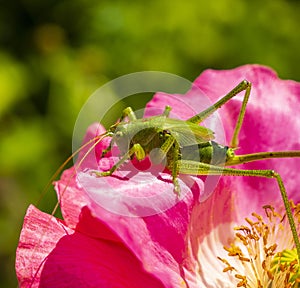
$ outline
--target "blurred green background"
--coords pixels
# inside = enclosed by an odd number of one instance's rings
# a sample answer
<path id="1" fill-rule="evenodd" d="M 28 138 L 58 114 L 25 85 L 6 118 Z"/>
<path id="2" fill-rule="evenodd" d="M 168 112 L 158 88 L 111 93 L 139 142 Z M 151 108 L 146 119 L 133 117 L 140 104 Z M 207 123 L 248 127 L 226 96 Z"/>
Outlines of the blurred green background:
<path id="1" fill-rule="evenodd" d="M 275 69 L 281 78 L 288 78 L 300 81 L 300 42 L 299 25 L 300 1 L 267 0 L 263 1 L 258 0 L 170 1 L 165 0 L 143 1 L 49 0 L 15 0 L 13 1 L 1 1 L 0 16 L 0 206 L 0 287 L 16 287 L 17 283 L 14 270 L 15 251 L 26 208 L 31 203 L 36 203 L 41 192 L 55 170 L 71 152 L 73 126 L 80 108 L 93 91 L 108 81 L 128 73 L 147 70 L 155 70 L 173 73 L 193 81 L 206 68 L 226 69 L 249 63 L 258 63 L 268 65 Z M 55 195 L 54 191 L 49 191 L 39 208 L 50 212 L 54 205 Z M 140 96 L 138 105 L 144 105 L 147 99 Z"/>

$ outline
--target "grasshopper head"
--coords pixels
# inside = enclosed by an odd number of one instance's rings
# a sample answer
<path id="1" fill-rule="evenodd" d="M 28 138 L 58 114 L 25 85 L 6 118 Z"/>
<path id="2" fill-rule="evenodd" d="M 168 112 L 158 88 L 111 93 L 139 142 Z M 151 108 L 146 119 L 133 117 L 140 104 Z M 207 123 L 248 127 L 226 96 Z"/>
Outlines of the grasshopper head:
<path id="1" fill-rule="evenodd" d="M 128 123 L 125 123 L 121 122 L 123 123 L 118 123 L 113 125 L 110 127 L 110 131 L 113 132 L 113 140 L 119 148 L 120 152 L 125 153 L 128 151 L 130 144 L 131 137 L 129 131 Z"/>

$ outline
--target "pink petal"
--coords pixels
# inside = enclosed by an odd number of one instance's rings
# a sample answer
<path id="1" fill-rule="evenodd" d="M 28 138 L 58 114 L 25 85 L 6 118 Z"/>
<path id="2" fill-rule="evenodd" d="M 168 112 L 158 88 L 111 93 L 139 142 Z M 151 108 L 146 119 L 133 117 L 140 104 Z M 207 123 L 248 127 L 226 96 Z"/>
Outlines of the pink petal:
<path id="1" fill-rule="evenodd" d="M 97 204 L 94 200 L 89 197 L 85 190 L 94 188 L 85 186 L 94 185 L 90 178 L 99 179 L 105 179 L 93 177 L 87 173 L 83 175 L 79 182 L 75 176 L 74 169 L 69 169 L 64 172 L 60 180 L 55 185 L 60 200 L 62 213 L 67 224 L 74 229 L 91 237 L 117 241 L 124 243 L 144 265 L 144 269 L 162 281 L 166 287 L 180 287 L 184 280 L 180 275 L 184 272 L 180 268 L 184 261 L 185 245 L 185 236 L 189 218 L 191 211 L 188 207 L 193 199 L 191 194 L 187 192 L 182 202 L 178 201 L 177 197 L 173 192 L 173 184 L 168 182 L 160 181 L 155 191 L 163 191 L 163 189 L 167 189 L 166 193 L 172 198 L 177 200 L 177 205 L 169 210 L 153 216 L 145 217 L 131 217 L 119 215 L 107 211 L 105 206 Z M 132 186 L 131 182 L 135 180 L 131 177 L 130 182 L 122 180 L 115 179 L 115 187 L 124 186 L 122 193 L 132 195 L 139 186 L 138 182 Z M 105 186 L 96 186 L 98 193 L 108 194 L 107 185 Z M 194 193 L 199 196 L 199 187 L 194 184 L 193 189 Z M 147 192 L 147 186 L 150 191 L 154 188 L 149 188 L 153 183 L 147 185 L 141 192 Z M 85 177 L 88 179 L 86 185 L 82 186 Z M 99 227 L 93 228 L 94 225 Z M 172 239 L 175 241 L 168 241 Z"/>
<path id="2" fill-rule="evenodd" d="M 247 65 L 232 70 L 220 71 L 208 70 L 202 73 L 195 82 L 214 102 L 245 78 L 252 83 L 252 90 L 244 122 L 240 135 L 240 148 L 236 154 L 264 151 L 293 150 L 299 149 L 300 135 L 299 122 L 293 117 L 300 102 L 300 84 L 292 81 L 280 80 L 271 69 L 256 65 Z M 244 217 L 250 216 L 251 212 L 262 213 L 261 207 L 267 204 L 282 207 L 282 201 L 279 189 L 275 179 L 267 179 L 251 177 L 233 177 L 223 176 L 220 181 L 218 187 L 210 199 L 193 209 L 191 226 L 195 232 L 190 236 L 195 257 L 199 258 L 200 283 L 206 287 L 231 287 L 232 283 L 228 277 L 221 272 L 216 256 L 225 256 L 222 246 L 229 246 L 233 231 L 230 226 L 242 224 Z M 299 165 L 299 158 L 293 159 L 278 159 L 255 162 L 237 166 L 237 168 L 252 169 L 274 169 L 280 173 L 290 196 L 295 202 L 299 201 L 298 191 L 299 175 L 296 170 Z M 222 107 L 219 112 L 224 123 L 227 139 L 230 139 L 242 99 L 239 95 Z M 290 133 L 284 133 L 288 127 Z"/>
<path id="3" fill-rule="evenodd" d="M 176 114 L 182 115 L 181 119 L 187 119 L 196 113 L 195 108 L 202 110 L 208 105 L 200 104 L 203 99 L 207 102 L 207 97 L 202 96 L 204 92 L 214 102 L 227 93 L 242 80 L 247 79 L 253 84 L 245 119 L 240 136 L 240 148 L 237 152 L 238 154 L 265 151 L 288 150 L 299 149 L 299 131 L 296 121 L 289 115 L 296 114 L 295 107 L 299 107 L 299 83 L 281 80 L 277 76 L 271 69 L 256 65 L 247 65 L 236 69 L 223 71 L 207 70 L 200 75 L 195 83 L 201 90 L 193 88 L 185 95 L 170 95 L 162 93 L 157 93 L 147 106 L 153 110 L 159 107 L 164 107 L 167 103 L 172 106 Z M 250 188 L 245 190 L 246 196 L 241 195 L 240 199 L 246 199 L 250 197 L 253 202 L 251 209 L 258 210 L 265 203 L 276 205 L 275 201 L 281 201 L 277 183 L 274 179 L 268 179 L 248 177 L 233 180 L 235 190 L 242 190 L 244 184 Z M 297 159 L 276 159 L 252 163 L 236 167 L 243 169 L 276 169 L 283 177 L 290 195 L 297 201 L 297 183 L 292 176 L 296 173 L 298 164 Z M 230 140 L 243 98 L 239 95 L 227 103 L 219 111 L 228 141 Z M 282 126 L 290 127 L 292 133 L 288 140 L 286 134 L 273 129 L 274 125 L 280 130 Z M 218 142 L 222 144 L 229 144 L 224 141 L 222 135 L 219 137 L 223 127 L 218 126 L 214 129 L 216 133 Z M 243 203 L 241 209 L 248 216 L 250 207 L 247 200 L 244 206 Z M 222 180 L 227 187 L 232 181 L 233 176 L 227 182 L 224 175 Z M 267 185 L 274 193 L 256 192 L 259 191 L 267 191 Z M 292 169 L 285 169 L 288 165 Z M 276 97 L 276 101 L 271 101 Z M 285 111 L 281 108 L 285 106 Z"/>
<path id="4" fill-rule="evenodd" d="M 143 264 L 143 268 L 148 272 L 154 275 L 164 283 L 165 287 L 180 287 L 183 280 L 180 276 L 183 273 L 180 268 L 183 263 L 186 250 L 185 245 L 185 236 L 191 211 L 190 209 L 192 198 L 186 196 L 183 201 L 178 203 L 175 207 L 156 215 L 145 217 L 131 217 L 119 215 L 110 212 L 100 206 L 89 198 L 85 198 L 86 194 L 82 189 L 78 189 L 74 180 L 68 183 L 69 187 L 63 192 L 66 179 L 64 176 L 56 186 L 58 193 L 64 192 L 60 195 L 62 212 L 68 224 L 74 226 L 78 220 L 75 230 L 93 237 L 99 237 L 124 243 Z M 98 223 L 97 229 L 92 229 L 92 222 Z M 87 207 L 92 210 L 92 214 L 98 219 L 92 218 Z M 118 235 L 119 239 L 114 238 L 114 233 Z M 89 226 L 81 224 L 90 222 Z"/>
<path id="5" fill-rule="evenodd" d="M 159 185 L 154 191 L 163 191 L 167 189 L 165 193 L 178 202 L 176 206 L 166 211 L 153 216 L 145 217 L 128 217 L 112 213 L 108 211 L 89 197 L 84 191 L 92 188 L 84 186 L 85 190 L 81 187 L 85 177 L 89 180 L 86 185 L 93 185 L 89 174 L 82 173 L 83 175 L 79 182 L 74 177 L 74 169 L 69 169 L 64 172 L 60 181 L 56 182 L 56 187 L 59 197 L 64 218 L 68 226 L 89 236 L 118 241 L 114 233 L 118 235 L 123 243 L 125 243 L 141 262 L 144 263 L 144 269 L 157 277 L 164 283 L 166 287 L 180 287 L 183 280 L 180 276 L 183 273 L 180 268 L 180 263 L 184 261 L 185 245 L 184 238 L 186 233 L 187 223 L 191 212 L 186 203 L 193 201 L 190 193 L 185 196 L 184 201 L 179 202 L 177 197 L 173 192 L 173 184 L 168 182 L 160 181 Z M 134 190 L 139 187 L 139 182 L 132 186 L 131 182 L 135 180 L 131 178 L 129 184 L 116 178 L 115 182 L 116 188 L 123 184 L 125 190 L 121 193 L 132 195 Z M 107 185 L 102 187 L 96 186 L 98 193 L 108 194 Z M 194 185 L 193 188 L 195 194 L 199 196 L 199 187 Z M 146 190 L 142 190 L 138 193 L 147 191 L 153 183 L 145 185 Z M 92 229 L 92 222 L 98 223 L 97 229 Z M 90 217 L 89 208 L 97 218 Z M 89 223 L 89 225 L 84 225 L 81 223 Z M 151 205 L 151 198 L 148 199 Z M 169 239 L 175 240 L 170 242 Z M 98 178 L 92 177 L 96 179 L 104 179 Z"/>
<path id="6" fill-rule="evenodd" d="M 196 194 L 186 196 L 183 201 L 167 211 L 147 218 L 128 218 L 111 214 L 91 200 L 89 206 L 98 218 L 111 227 L 137 256 L 144 263 L 163 263 L 159 269 L 162 273 L 158 275 L 156 270 L 149 269 L 166 284 L 165 273 L 170 275 L 174 272 L 186 278 L 175 266 L 179 264 L 186 272 L 187 266 L 190 273 L 196 269 L 193 265 L 197 262 L 199 241 L 217 226 L 222 224 L 234 222 L 238 219 L 242 219 L 254 211 L 258 212 L 262 205 L 281 202 L 279 191 L 274 179 L 262 179 L 250 177 L 233 177 L 223 176 L 212 197 L 200 205 L 198 204 Z M 265 113 L 266 106 L 261 104 L 261 98 L 266 97 L 273 94 L 273 90 L 283 92 L 282 82 L 296 84 L 292 82 L 285 82 L 276 78 L 275 74 L 267 68 L 259 66 L 246 66 L 229 71 L 215 71 L 209 70 L 203 73 L 195 82 L 214 102 L 233 88 L 238 83 L 245 78 L 254 83 L 241 136 L 240 144 L 241 148 L 237 153 L 246 153 L 272 149 L 277 150 L 282 149 L 281 143 L 282 135 L 278 135 L 277 131 L 270 129 L 270 114 Z M 185 119 L 194 115 L 194 109 L 200 101 L 199 92 L 195 87 L 184 96 L 159 93 L 147 104 L 146 116 L 161 114 L 166 104 L 173 106 L 173 114 Z M 242 99 L 239 95 L 222 107 L 219 112 L 223 121 L 227 138 L 230 138 Z M 282 160 L 271 160 L 243 165 L 250 170 L 252 166 L 259 169 L 282 169 L 282 174 L 284 178 L 290 172 L 286 168 L 285 161 L 296 163 L 297 159 L 286 159 Z M 122 193 L 132 193 L 139 183 L 130 177 L 128 192 L 122 188 Z M 282 113 L 275 104 L 271 107 L 272 115 L 276 115 Z M 291 149 L 295 149 L 295 141 L 291 138 L 286 140 Z M 112 180 L 115 187 L 121 187 L 121 181 L 117 178 Z M 168 239 L 176 239 L 175 235 L 179 235 L 174 248 Z M 274 81 L 282 88 L 275 88 L 269 91 Z M 291 184 L 287 181 L 288 192 L 293 191 Z M 188 241 L 191 241 L 191 251 L 187 252 Z M 143 193 L 154 190 L 149 187 L 144 189 Z M 92 181 L 87 178 L 86 182 L 93 186 Z M 253 126 L 257 118 L 259 125 Z M 189 283 L 195 283 L 195 279 L 190 279 Z M 168 259 L 167 264 L 160 259 Z M 281 97 L 281 101 L 285 101 L 286 97 Z M 105 194 L 105 185 L 101 188 Z M 149 243 L 147 246 L 140 243 Z M 250 135 L 247 139 L 244 135 Z M 291 92 L 286 90 L 285 94 Z M 251 205 L 248 204 L 251 198 Z M 192 214 L 190 208 L 193 207 Z"/>
<path id="7" fill-rule="evenodd" d="M 206 70 L 196 79 L 195 83 L 203 91 L 214 101 L 227 93 L 242 80 L 246 79 L 252 83 L 252 89 L 244 121 L 240 135 L 240 149 L 235 152 L 238 154 L 266 151 L 295 150 L 300 150 L 300 133 L 299 124 L 295 118 L 300 102 L 300 84 L 296 82 L 288 80 L 282 80 L 278 78 L 274 71 L 267 67 L 256 65 L 247 65 L 231 70 Z M 237 199 L 237 207 L 240 217 L 244 217 L 253 211 L 258 211 L 262 205 L 271 204 L 275 206 L 282 201 L 276 180 L 251 177 L 233 177 L 223 176 L 220 184 L 224 187 L 229 187 L 238 194 L 235 198 Z M 297 176 L 297 167 L 299 167 L 299 159 L 295 158 L 293 159 L 275 159 L 256 162 L 237 166 L 237 168 L 248 169 L 270 169 L 278 171 L 282 177 L 289 195 L 297 202 L 299 201 L 298 185 Z M 241 94 L 227 103 L 219 110 L 225 129 L 228 141 L 230 140 L 242 99 Z M 197 95 L 191 95 L 191 97 L 197 97 Z M 251 199 L 251 205 L 249 205 L 249 199 Z M 284 132 L 288 129 L 288 133 Z"/>
<path id="8" fill-rule="evenodd" d="M 71 230 L 55 219 L 31 206 L 26 216 L 17 252 L 17 256 L 16 267 L 20 281 L 20 287 L 133 287 L 163 287 L 161 282 L 151 275 L 144 271 L 142 265 L 134 255 L 120 242 L 108 241 L 104 239 L 93 238 L 84 234 Z"/>
<path id="9" fill-rule="evenodd" d="M 300 98 L 300 84 L 293 81 L 280 80 L 275 73 L 269 68 L 257 65 L 247 65 L 236 69 L 223 71 L 205 70 L 194 83 L 214 102 L 218 100 L 242 80 L 246 79 L 252 83 L 252 90 L 243 126 L 240 135 L 240 147 L 237 154 L 265 151 L 293 150 L 300 149 L 300 134 L 299 124 L 293 115 L 297 115 Z M 207 287 L 219 287 L 221 282 L 217 285 L 215 281 L 208 280 L 214 285 L 209 286 L 207 280 L 213 274 L 217 280 L 217 272 L 208 268 L 214 267 L 218 249 L 221 256 L 223 244 L 228 246 L 232 231 L 225 232 L 220 234 L 221 230 L 237 222 L 239 223 L 253 212 L 261 212 L 261 207 L 266 204 L 278 205 L 282 206 L 282 201 L 279 189 L 275 179 L 269 179 L 250 177 L 236 177 L 222 176 L 220 181 L 212 196 L 202 204 L 194 206 L 190 222 L 190 253 L 194 258 L 196 264 L 199 257 L 199 248 L 203 252 L 201 247 L 207 236 L 216 233 L 213 237 L 220 242 L 210 242 L 211 263 L 200 261 L 208 261 L 210 257 L 201 257 L 198 268 L 202 275 L 201 284 Z M 236 166 L 237 168 L 248 169 L 274 169 L 281 174 L 289 194 L 295 201 L 299 201 L 298 185 L 299 181 L 298 173 L 299 159 L 274 159 Z M 218 112 L 222 120 L 228 141 L 230 140 L 238 113 L 241 106 L 242 98 L 241 94 L 224 105 Z M 185 110 L 183 120 L 192 116 L 190 107 L 185 108 L 179 105 L 177 99 L 159 92 L 148 105 L 153 109 L 157 106 L 162 106 L 169 102 L 175 107 L 176 111 Z M 195 103 L 191 107 L 197 107 L 197 104 L 203 96 L 194 86 L 185 96 L 189 99 L 188 104 Z M 289 127 L 289 134 L 283 133 L 286 131 L 285 127 Z"/>
<path id="10" fill-rule="evenodd" d="M 38 287 L 41 275 L 45 262 L 47 256 L 54 248 L 59 239 L 64 236 L 75 232 L 65 226 L 63 222 L 45 213 L 43 213 L 31 205 L 28 209 L 24 219 L 24 222 L 16 254 L 16 269 L 20 287 Z"/>
<path id="11" fill-rule="evenodd" d="M 88 167 L 90 169 L 97 169 L 98 165 L 99 158 L 101 154 L 102 150 L 108 146 L 110 141 L 110 138 L 106 138 L 102 139 L 98 144 L 98 139 L 94 138 L 106 132 L 106 131 L 104 127 L 100 124 L 98 123 L 93 123 L 93 124 L 89 126 L 86 133 L 84 138 L 83 143 L 87 143 L 90 141 L 91 143 L 87 146 L 80 150 L 80 152 L 77 161 L 77 165 L 80 161 L 80 166 L 76 167 L 76 170 L 80 171 L 83 170 Z M 90 152 L 89 150 L 96 144 L 97 144 L 94 149 L 93 148 Z M 79 149 L 81 147 L 77 148 L 73 150 Z M 96 139 L 93 141 L 91 140 Z"/>
<path id="12" fill-rule="evenodd" d="M 223 176 L 211 197 L 200 204 L 199 200 L 203 193 L 203 183 L 196 177 L 182 176 L 183 193 L 181 201 L 176 201 L 169 175 L 161 170 L 155 174 L 143 166 L 144 172 L 139 171 L 132 174 L 127 174 L 128 166 L 124 165 L 114 177 L 97 178 L 89 174 L 90 170 L 107 168 L 111 167 L 114 155 L 114 151 L 98 163 L 102 149 L 108 145 L 109 138 L 106 138 L 84 159 L 80 168 L 66 170 L 56 184 L 65 224 L 52 218 L 47 220 L 37 212 L 32 218 L 30 209 L 25 220 L 16 262 L 19 280 L 25 284 L 29 283 L 38 265 L 50 254 L 36 278 L 46 287 L 64 287 L 65 283 L 72 286 L 80 284 L 101 287 L 220 287 L 213 281 L 206 282 L 210 273 L 204 269 L 215 266 L 216 248 L 228 243 L 231 232 L 218 230 L 218 236 L 212 233 L 221 227 L 227 229 L 233 223 L 256 211 L 263 205 L 281 203 L 279 191 L 274 179 L 263 179 L 251 177 L 231 177 Z M 268 68 L 256 65 L 248 65 L 231 70 L 220 71 L 206 70 L 194 83 L 214 102 L 245 78 L 254 84 L 241 134 L 239 154 L 270 150 L 300 149 L 299 124 L 290 115 L 297 115 L 296 110 L 299 105 L 299 83 L 278 79 L 274 72 Z M 161 114 L 165 105 L 173 106 L 172 114 L 183 119 L 187 119 L 207 107 L 210 101 L 202 102 L 203 93 L 194 86 L 185 96 L 157 93 L 147 106 L 145 116 Z M 275 169 L 281 173 L 290 196 L 299 201 L 297 194 L 297 159 L 266 160 L 238 166 L 249 169 Z M 241 95 L 237 96 L 221 108 L 219 113 L 225 128 L 226 138 L 230 139 L 242 99 Z M 214 236 L 218 243 L 208 242 L 214 246 L 211 263 L 202 263 L 209 260 L 208 254 L 201 248 L 208 234 Z M 98 125 L 92 125 L 89 130 L 85 142 L 105 131 Z M 160 209 L 158 197 L 161 193 L 166 193 L 168 201 L 173 204 L 167 209 Z M 207 125 L 214 125 L 218 142 L 223 140 L 221 124 L 215 125 L 217 117 L 212 121 L 207 121 Z M 39 251 L 34 257 L 32 267 L 25 269 L 27 261 L 23 255 L 36 254 L 31 251 Z M 116 201 L 117 205 L 107 206 L 106 199 Z M 147 209 L 157 212 L 147 215 L 140 214 Z M 89 149 L 87 146 L 81 153 L 78 162 Z M 45 247 L 39 245 L 43 238 L 47 239 Z M 45 229 L 36 229 L 39 225 Z M 289 133 L 284 133 L 289 126 Z M 202 260 L 201 252 L 205 254 Z M 149 180 L 145 182 L 143 176 Z"/>

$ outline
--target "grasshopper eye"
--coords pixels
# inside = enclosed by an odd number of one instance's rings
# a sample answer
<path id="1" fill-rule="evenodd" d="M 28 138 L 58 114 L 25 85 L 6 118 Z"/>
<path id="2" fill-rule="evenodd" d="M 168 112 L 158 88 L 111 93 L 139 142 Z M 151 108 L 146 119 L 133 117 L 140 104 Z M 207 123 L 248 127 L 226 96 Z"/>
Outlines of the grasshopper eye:
<path id="1" fill-rule="evenodd" d="M 123 136 L 123 132 L 119 131 L 118 130 L 115 134 L 115 137 L 118 139 L 122 137 Z"/>
<path id="2" fill-rule="evenodd" d="M 159 133 L 159 138 L 162 139 L 163 139 L 167 136 L 165 135 L 170 135 L 170 132 L 168 130 L 165 130 L 157 132 Z"/>

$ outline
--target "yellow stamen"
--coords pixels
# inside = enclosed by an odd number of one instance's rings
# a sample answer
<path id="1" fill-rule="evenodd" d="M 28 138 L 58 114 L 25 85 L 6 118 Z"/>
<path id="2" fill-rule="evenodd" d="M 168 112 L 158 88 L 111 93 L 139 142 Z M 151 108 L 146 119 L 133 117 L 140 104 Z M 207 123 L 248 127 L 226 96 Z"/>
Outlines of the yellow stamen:
<path id="1" fill-rule="evenodd" d="M 287 219 L 276 211 L 273 206 L 267 205 L 263 207 L 266 213 L 264 217 L 255 212 L 251 213 L 254 219 L 246 218 L 246 225 L 241 225 L 234 228 L 235 232 L 235 241 L 225 248 L 231 260 L 218 257 L 226 266 L 222 271 L 226 273 L 233 273 L 236 280 L 236 287 L 254 288 L 259 287 L 266 287 L 291 288 L 300 287 L 300 271 L 298 261 L 297 253 L 293 243 L 293 239 Z M 300 204 L 295 205 L 292 201 L 291 206 L 293 211 L 297 226 L 300 227 Z"/>

